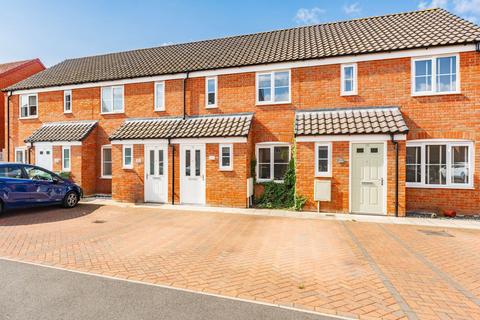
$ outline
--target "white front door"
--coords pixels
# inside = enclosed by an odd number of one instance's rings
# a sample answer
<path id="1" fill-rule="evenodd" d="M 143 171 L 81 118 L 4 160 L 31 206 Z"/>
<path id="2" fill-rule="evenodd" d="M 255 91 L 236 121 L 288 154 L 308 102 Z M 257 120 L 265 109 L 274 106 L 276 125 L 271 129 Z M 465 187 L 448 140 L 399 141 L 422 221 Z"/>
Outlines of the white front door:
<path id="1" fill-rule="evenodd" d="M 52 156 L 53 158 L 52 151 L 52 146 L 36 146 L 35 149 L 35 164 L 38 166 L 51 171 L 53 170 L 52 163 L 53 165 Z"/>
<path id="2" fill-rule="evenodd" d="M 180 147 L 180 202 L 187 204 L 205 204 L 205 158 L 205 144 L 182 144 Z"/>
<path id="3" fill-rule="evenodd" d="M 351 208 L 352 212 L 362 213 L 385 214 L 384 206 L 385 198 L 384 190 L 386 182 L 384 178 L 384 154 L 385 152 L 383 143 L 355 143 L 351 145 L 352 162 L 351 183 Z"/>
<path id="4" fill-rule="evenodd" d="M 145 148 L 145 194 L 144 198 L 145 202 L 167 203 L 168 199 L 168 157 L 167 146 L 151 146 L 147 145 Z"/>

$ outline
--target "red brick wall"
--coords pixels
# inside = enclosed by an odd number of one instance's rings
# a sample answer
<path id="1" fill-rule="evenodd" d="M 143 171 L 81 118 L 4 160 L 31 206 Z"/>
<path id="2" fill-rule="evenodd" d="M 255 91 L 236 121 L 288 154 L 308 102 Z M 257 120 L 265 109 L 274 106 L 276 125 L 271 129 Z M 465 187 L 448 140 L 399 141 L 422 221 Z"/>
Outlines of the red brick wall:
<path id="1" fill-rule="evenodd" d="M 18 67 L 0 76 L 0 90 L 4 89 L 41 71 L 45 69 L 42 63 L 38 60 L 33 60 Z M 6 118 L 6 94 L 0 91 L 0 150 L 4 149 L 6 144 L 5 142 Z"/>
<path id="2" fill-rule="evenodd" d="M 218 109 L 205 109 L 205 78 L 191 78 L 186 81 L 186 90 L 187 111 L 188 115 L 248 112 L 255 112 L 251 133 L 249 152 L 244 170 L 249 171 L 249 162 L 254 155 L 255 143 L 271 141 L 293 142 L 294 114 L 295 109 L 315 109 L 345 107 L 380 106 L 400 106 L 410 130 L 408 139 L 431 138 L 467 138 L 477 141 L 480 128 L 477 109 L 480 104 L 480 54 L 473 52 L 461 53 L 461 94 L 412 98 L 410 84 L 410 59 L 406 58 L 358 63 L 358 96 L 340 97 L 340 65 L 330 65 L 292 69 L 292 104 L 255 106 L 255 73 L 249 73 L 218 76 Z M 96 141 L 96 192 L 109 192 L 112 181 L 100 179 L 100 145 L 109 143 L 108 137 L 127 117 L 156 117 L 166 115 L 181 115 L 183 108 L 183 80 L 167 80 L 166 85 L 166 112 L 153 112 L 154 83 L 125 84 L 125 113 L 118 115 L 100 115 L 100 88 L 73 89 L 73 115 L 63 115 L 63 92 L 39 93 L 39 120 L 18 120 L 18 97 L 13 97 L 12 120 L 19 125 L 12 129 L 11 140 L 13 145 L 23 145 L 22 140 L 45 121 L 56 121 L 72 119 L 95 119 L 100 121 Z M 405 144 L 400 143 L 400 187 L 401 211 L 427 207 L 451 205 L 466 213 L 479 212 L 480 194 L 479 190 L 480 156 L 480 147 L 476 146 L 476 161 L 475 190 L 404 189 L 405 166 Z M 335 186 L 340 194 L 332 205 L 332 210 L 345 211 L 345 179 L 339 176 Z M 389 213 L 392 211 L 392 193 L 394 189 L 389 179 L 388 194 Z M 392 155 L 394 150 L 388 145 L 389 173 L 394 165 Z M 313 152 L 299 149 L 305 159 L 313 158 Z M 177 173 L 175 184 L 175 195 L 178 201 L 179 182 Z M 305 185 L 312 185 L 313 176 L 305 175 Z M 178 145 L 176 145 L 175 169 L 178 174 Z M 298 171 L 307 170 L 308 163 Z"/>
<path id="3" fill-rule="evenodd" d="M 112 157 L 113 161 L 112 174 L 112 197 L 115 199 L 126 202 L 142 202 L 144 198 L 144 145 L 135 144 L 133 152 L 133 169 L 123 169 L 123 145 L 112 145 Z M 136 159 L 143 159 L 140 163 L 136 162 Z"/>

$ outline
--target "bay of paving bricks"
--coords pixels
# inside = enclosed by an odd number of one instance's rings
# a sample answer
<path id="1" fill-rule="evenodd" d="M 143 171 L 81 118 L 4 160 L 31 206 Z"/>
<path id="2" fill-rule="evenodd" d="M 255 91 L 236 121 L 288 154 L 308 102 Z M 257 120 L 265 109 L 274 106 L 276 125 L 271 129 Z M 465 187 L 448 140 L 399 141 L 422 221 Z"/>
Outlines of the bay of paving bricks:
<path id="1" fill-rule="evenodd" d="M 290 306 L 362 319 L 402 319 L 407 317 L 422 319 L 480 319 L 480 306 L 476 302 L 480 293 L 480 276 L 478 270 L 480 263 L 480 231 L 457 229 L 449 229 L 438 235 L 424 231 L 445 231 L 427 227 L 252 216 L 216 213 L 183 212 L 154 208 L 128 208 L 84 204 L 72 210 L 53 208 L 27 210 L 9 213 L 0 217 L 0 256 L 8 258 L 129 279 Z"/>

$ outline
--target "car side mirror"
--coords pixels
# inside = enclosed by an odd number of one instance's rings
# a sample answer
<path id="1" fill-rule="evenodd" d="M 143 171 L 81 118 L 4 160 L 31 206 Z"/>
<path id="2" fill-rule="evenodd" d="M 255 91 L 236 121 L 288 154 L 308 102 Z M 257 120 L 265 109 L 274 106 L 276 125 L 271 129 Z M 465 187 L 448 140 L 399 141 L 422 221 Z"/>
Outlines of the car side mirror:
<path id="1" fill-rule="evenodd" d="M 60 183 L 60 179 L 59 179 L 55 177 L 53 177 L 52 180 L 53 183 L 56 184 Z"/>

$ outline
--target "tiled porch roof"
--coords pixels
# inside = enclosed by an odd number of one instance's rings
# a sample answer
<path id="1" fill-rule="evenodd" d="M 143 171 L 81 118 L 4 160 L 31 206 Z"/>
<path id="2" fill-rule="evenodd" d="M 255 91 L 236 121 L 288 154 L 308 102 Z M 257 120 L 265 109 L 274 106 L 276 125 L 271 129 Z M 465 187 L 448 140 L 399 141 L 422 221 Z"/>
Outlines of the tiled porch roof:
<path id="1" fill-rule="evenodd" d="M 97 121 L 71 121 L 67 122 L 59 122 L 45 123 L 29 137 L 24 141 L 28 143 L 43 142 L 63 141 L 67 142 L 76 141 L 81 141 L 87 137 L 97 124 Z"/>
<path id="2" fill-rule="evenodd" d="M 185 119 L 179 118 L 138 119 L 127 120 L 121 125 L 119 129 L 110 136 L 110 140 L 145 139 L 191 138 L 220 137 L 244 137 L 248 135 L 250 128 L 253 114 L 249 113 L 248 114 L 226 115 L 204 116 L 190 117 Z"/>
<path id="3" fill-rule="evenodd" d="M 408 128 L 398 107 L 379 107 L 375 108 L 330 109 L 310 111 L 299 111 L 296 113 L 295 126 L 295 135 L 331 135 L 354 134 L 377 134 L 408 133 Z"/>

